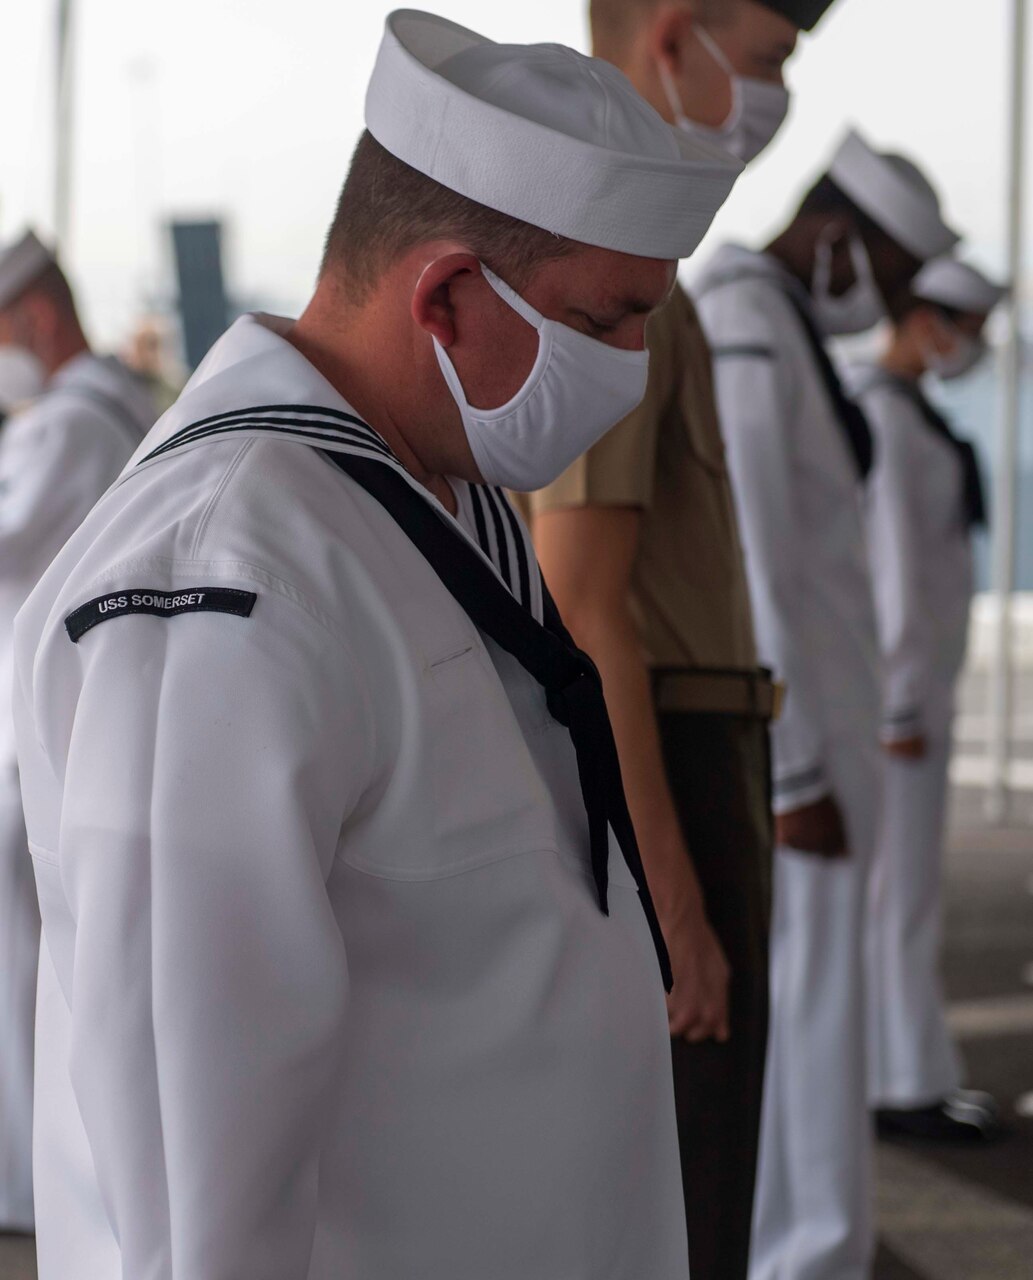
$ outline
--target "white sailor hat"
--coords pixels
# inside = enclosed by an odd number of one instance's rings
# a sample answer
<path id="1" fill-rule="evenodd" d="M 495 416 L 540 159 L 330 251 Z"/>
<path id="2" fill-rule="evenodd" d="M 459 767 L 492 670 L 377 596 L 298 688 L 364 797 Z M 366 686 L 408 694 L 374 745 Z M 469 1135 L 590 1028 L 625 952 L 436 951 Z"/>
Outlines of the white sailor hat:
<path id="1" fill-rule="evenodd" d="M 976 315 L 989 315 L 1008 294 L 1008 288 L 996 284 L 977 269 L 952 257 L 941 257 L 924 266 L 911 285 L 912 296 L 959 312 Z"/>
<path id="2" fill-rule="evenodd" d="M 572 240 L 638 256 L 671 259 L 689 256 L 699 244 L 744 166 L 720 148 L 667 124 L 614 66 L 557 44 L 522 45 L 498 44 L 433 14 L 401 9 L 390 15 L 367 93 L 365 121 L 372 136 L 396 158 L 461 195 L 503 213 Z"/>
<path id="3" fill-rule="evenodd" d="M 56 260 L 53 254 L 39 239 L 30 228 L 18 239 L 0 247 L 0 309 L 7 307 Z"/>
<path id="4" fill-rule="evenodd" d="M 836 152 L 827 174 L 853 203 L 866 214 L 893 239 L 923 262 L 944 255 L 957 244 L 959 237 L 944 221 L 937 192 L 918 167 L 902 156 L 876 151 L 854 130 L 850 130 Z"/>

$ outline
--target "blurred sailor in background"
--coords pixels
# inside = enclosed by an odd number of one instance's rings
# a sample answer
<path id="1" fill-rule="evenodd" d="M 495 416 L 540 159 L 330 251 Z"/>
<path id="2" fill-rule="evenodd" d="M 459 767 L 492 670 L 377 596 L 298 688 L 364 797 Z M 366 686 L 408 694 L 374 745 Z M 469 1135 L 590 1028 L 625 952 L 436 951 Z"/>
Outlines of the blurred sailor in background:
<path id="1" fill-rule="evenodd" d="M 116 359 L 96 357 L 89 349 L 66 278 L 54 257 L 31 230 L 0 250 L 0 361 L 4 351 L 23 369 L 23 392 L 42 391 L 29 405 L 11 413 L 0 432 L 0 1228 L 26 1229 L 32 1226 L 31 1155 L 32 1029 L 39 919 L 21 808 L 10 697 L 13 661 L 13 624 L 16 613 L 57 552 L 119 472 L 157 415 L 149 392 Z"/>
<path id="2" fill-rule="evenodd" d="M 114 1280 L 151 1276 L 409 1280 L 688 1279 L 688 1265 L 663 983 L 670 968 L 637 851 L 598 673 L 566 633 L 503 489 L 543 487 L 640 401 L 646 385 L 645 318 L 671 294 L 678 257 L 692 253 L 741 170 L 740 162 L 664 123 L 614 68 L 557 45 L 498 45 L 433 15 L 402 11 L 391 16 L 366 99 L 366 124 L 331 227 L 316 292 L 299 321 L 245 316 L 219 341 L 114 487 L 60 555 L 18 619 L 19 721 L 24 793 L 42 906 L 36 1166 L 41 1280 Z"/>
<path id="3" fill-rule="evenodd" d="M 947 1026 L 940 979 L 941 895 L 949 759 L 957 683 L 965 655 L 973 577 L 972 534 L 987 521 L 982 481 L 972 445 L 957 437 L 922 389 L 927 376 L 950 381 L 971 372 L 987 354 L 983 328 L 1005 291 L 969 265 L 947 256 L 926 265 L 909 288 L 891 302 L 894 322 L 888 346 L 878 363 L 854 368 L 850 380 L 875 434 L 875 464 L 868 488 L 868 531 L 885 680 L 882 727 L 884 795 L 869 926 L 869 1095 L 883 1131 L 921 1137 L 983 1139 L 997 1133 L 996 1108 L 986 1095 L 961 1090 L 961 1066 Z"/>
<path id="4" fill-rule="evenodd" d="M 14 412 L 29 405 L 42 390 L 45 382 L 45 373 L 41 362 L 30 352 L 15 346 L 0 346 L 0 426 Z"/>
<path id="5" fill-rule="evenodd" d="M 690 298 L 678 288 L 670 301 L 649 323 L 650 377 L 642 405 L 532 502 L 534 538 L 547 580 L 576 639 L 593 656 L 603 675 L 633 816 L 673 962 L 676 983 L 668 1001 L 690 1256 L 694 1280 L 731 1280 L 747 1273 L 768 1020 L 768 958 L 772 845 L 768 729 L 776 694 L 769 675 L 758 668 L 746 579 L 713 391 L 710 354 Z M 771 142 L 786 116 L 789 99 L 782 72 L 802 30 L 815 25 L 832 0 L 593 0 L 590 11 L 594 51 L 620 67 L 651 106 L 684 131 L 751 161 Z"/>
<path id="6" fill-rule="evenodd" d="M 885 314 L 885 301 L 957 239 L 942 220 L 936 193 L 914 164 L 877 152 L 852 131 L 788 228 L 762 253 L 731 246 L 720 249 L 699 278 L 696 303 L 713 349 L 718 406 L 741 523 L 760 657 L 789 686 L 783 715 L 773 729 L 776 831 L 770 1036 L 751 1267 L 755 1280 L 862 1280 L 871 1263 L 870 1140 L 864 1061 L 863 922 L 879 795 L 879 654 L 861 507 L 862 486 L 872 461 L 872 441 L 862 413 L 846 396 L 825 347 L 826 337 L 871 329 Z"/>

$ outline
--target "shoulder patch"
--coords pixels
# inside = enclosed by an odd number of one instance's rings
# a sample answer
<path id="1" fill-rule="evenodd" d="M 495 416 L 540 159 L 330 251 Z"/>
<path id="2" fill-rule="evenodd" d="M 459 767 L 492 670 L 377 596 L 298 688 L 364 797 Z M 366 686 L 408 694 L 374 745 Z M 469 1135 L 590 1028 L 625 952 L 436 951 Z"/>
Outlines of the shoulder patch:
<path id="1" fill-rule="evenodd" d="M 114 591 L 90 600 L 73 611 L 65 620 L 66 631 L 73 643 L 77 643 L 85 633 L 100 623 L 131 614 L 147 614 L 166 618 L 193 612 L 221 612 L 244 618 L 249 617 L 257 600 L 257 593 L 218 587 L 195 587 L 171 592 L 148 588 L 131 588 Z"/>

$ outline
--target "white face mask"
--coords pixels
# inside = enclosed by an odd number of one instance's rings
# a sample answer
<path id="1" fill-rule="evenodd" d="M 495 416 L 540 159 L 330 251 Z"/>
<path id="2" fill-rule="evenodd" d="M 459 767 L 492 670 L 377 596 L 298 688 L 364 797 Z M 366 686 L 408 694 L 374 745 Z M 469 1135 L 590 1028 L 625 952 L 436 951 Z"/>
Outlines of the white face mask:
<path id="1" fill-rule="evenodd" d="M 811 291 L 811 300 L 818 324 L 827 336 L 846 335 L 866 332 L 886 318 L 886 306 L 875 279 L 870 257 L 861 237 L 853 232 L 849 239 L 849 251 L 856 280 L 844 294 L 834 295 L 831 290 L 833 247 L 836 237 L 823 233 L 816 245 Z"/>
<path id="2" fill-rule="evenodd" d="M 46 371 L 41 361 L 30 351 L 18 345 L 1 345 L 0 350 L 0 411 L 9 412 L 34 399 L 40 394 L 46 381 Z"/>
<path id="3" fill-rule="evenodd" d="M 724 124 L 718 127 L 703 125 L 686 116 L 674 78 L 666 64 L 658 64 L 659 76 L 677 125 L 684 130 L 712 140 L 746 163 L 756 158 L 772 141 L 787 116 L 790 100 L 789 92 L 783 85 L 739 75 L 712 36 L 702 27 L 697 25 L 694 30 L 703 47 L 727 75 L 732 92 L 732 108 Z"/>
<path id="4" fill-rule="evenodd" d="M 977 366 L 988 355 L 988 348 L 984 339 L 967 334 L 961 331 L 944 319 L 944 325 L 951 333 L 953 340 L 951 348 L 945 354 L 930 347 L 925 351 L 925 360 L 927 369 L 941 380 L 949 381 L 963 377 Z"/>
<path id="5" fill-rule="evenodd" d="M 483 277 L 503 300 L 540 334 L 536 361 L 522 388 L 504 405 L 490 410 L 471 407 L 449 355 L 435 338 L 435 350 L 445 381 L 458 407 L 476 464 L 485 482 L 527 493 L 548 486 L 575 460 L 639 405 L 646 391 L 649 351 L 630 351 L 612 347 L 544 316 L 482 264 Z"/>

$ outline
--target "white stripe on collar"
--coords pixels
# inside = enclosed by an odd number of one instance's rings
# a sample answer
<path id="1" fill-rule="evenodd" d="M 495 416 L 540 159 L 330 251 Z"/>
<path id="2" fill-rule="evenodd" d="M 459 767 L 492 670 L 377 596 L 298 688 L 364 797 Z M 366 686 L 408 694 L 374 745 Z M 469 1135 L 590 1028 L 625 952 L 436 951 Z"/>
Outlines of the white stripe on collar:
<path id="1" fill-rule="evenodd" d="M 418 483 L 394 456 L 384 439 L 372 428 L 356 416 L 326 406 L 287 404 L 255 406 L 213 415 L 182 427 L 134 464 L 121 479 L 175 452 L 190 450 L 210 440 L 230 437 L 267 438 L 300 443 L 322 450 L 351 453 L 392 468 L 464 538 L 474 546 L 513 595 L 528 609 L 540 624 L 543 619 L 543 590 L 540 572 L 528 532 L 501 489 L 467 485 L 477 536 L 471 535 L 424 486 Z"/>

